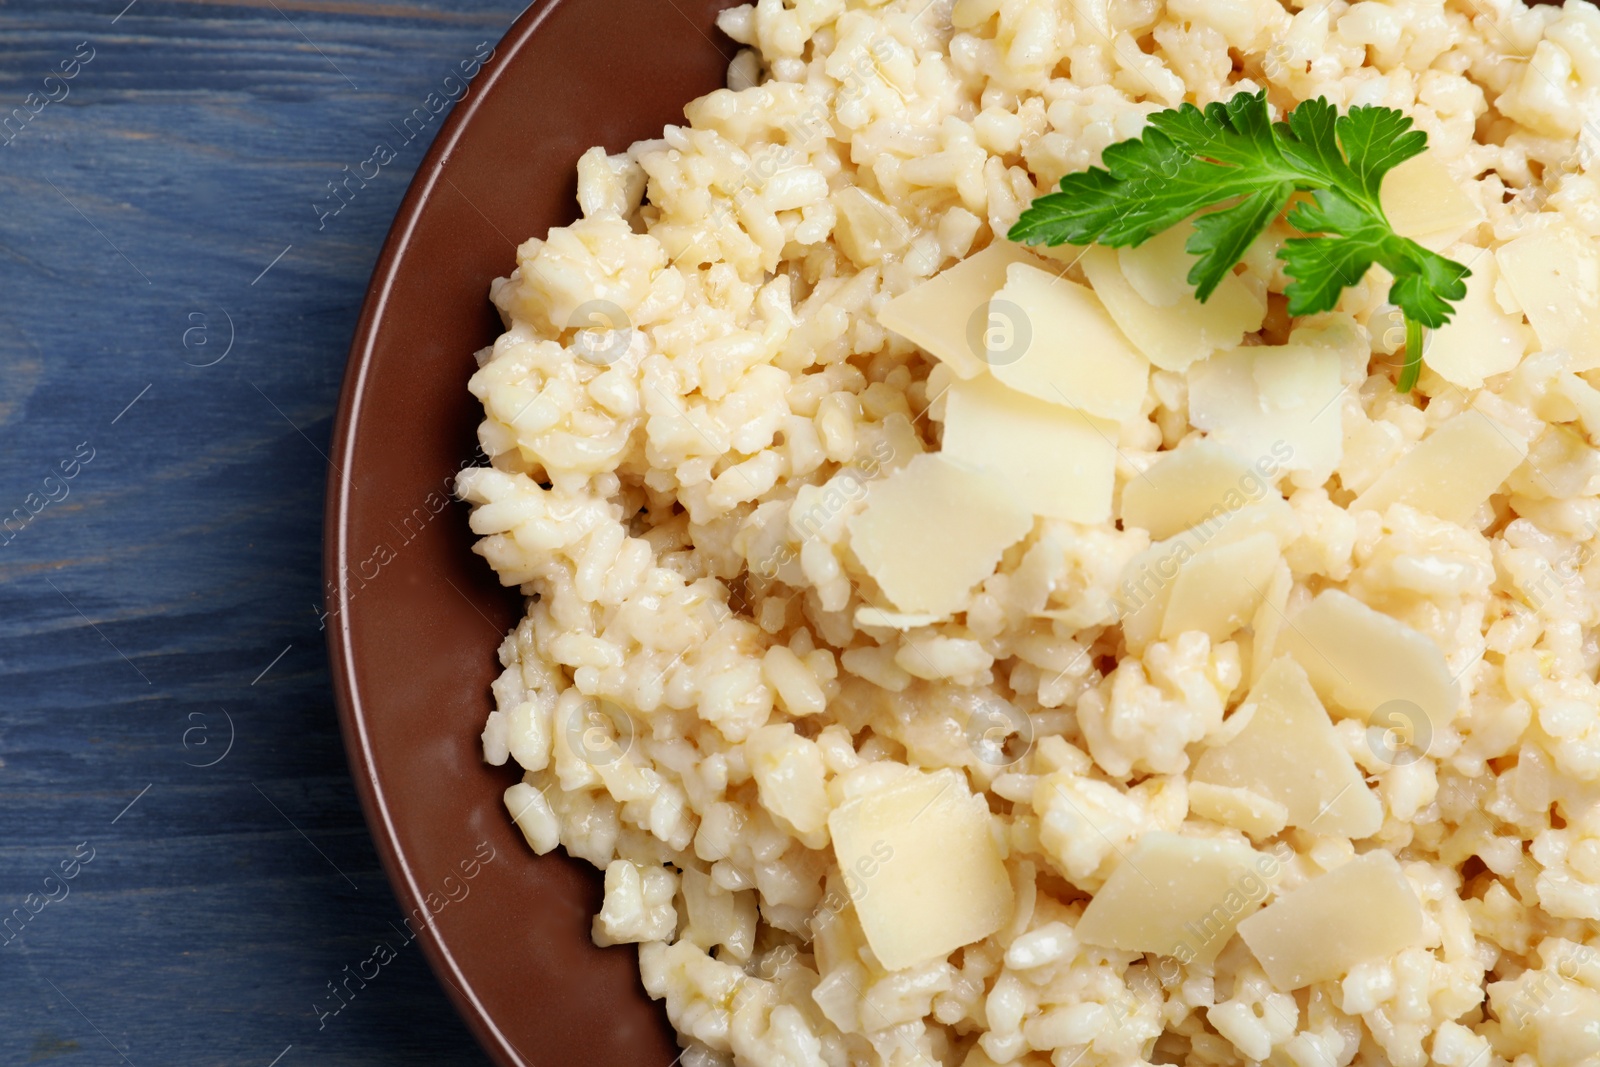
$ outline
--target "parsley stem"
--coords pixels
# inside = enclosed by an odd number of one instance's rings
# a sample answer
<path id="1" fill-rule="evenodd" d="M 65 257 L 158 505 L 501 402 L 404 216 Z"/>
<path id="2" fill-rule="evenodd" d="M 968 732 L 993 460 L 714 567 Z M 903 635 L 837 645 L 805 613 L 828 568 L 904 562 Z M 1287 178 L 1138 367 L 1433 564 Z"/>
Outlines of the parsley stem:
<path id="1" fill-rule="evenodd" d="M 1405 343 L 1405 360 L 1397 384 L 1397 391 L 1402 393 L 1409 392 L 1415 385 L 1419 377 L 1422 363 L 1423 339 L 1423 324 L 1409 315 L 1404 316 L 1406 336 Z"/>

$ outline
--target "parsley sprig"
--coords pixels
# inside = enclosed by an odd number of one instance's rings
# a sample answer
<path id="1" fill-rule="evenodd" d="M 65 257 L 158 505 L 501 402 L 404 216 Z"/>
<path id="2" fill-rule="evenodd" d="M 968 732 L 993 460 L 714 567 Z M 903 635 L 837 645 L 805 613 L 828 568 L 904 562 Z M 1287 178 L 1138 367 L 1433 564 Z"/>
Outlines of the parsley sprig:
<path id="1" fill-rule="evenodd" d="M 1185 249 L 1197 258 L 1187 277 L 1204 302 L 1296 192 L 1310 192 L 1313 199 L 1298 201 L 1286 220 L 1303 235 L 1286 240 L 1278 255 L 1286 263 L 1288 314 L 1297 316 L 1332 310 L 1344 288 L 1358 283 L 1375 262 L 1394 276 L 1388 299 L 1402 311 L 1406 325 L 1406 359 L 1397 385 L 1402 392 L 1413 388 L 1421 367 L 1422 329 L 1443 326 L 1464 294 L 1468 268 L 1395 233 L 1379 202 L 1380 183 L 1388 170 L 1425 150 L 1428 137 L 1403 113 L 1386 107 L 1358 106 L 1342 115 L 1324 98 L 1303 101 L 1281 122 L 1272 122 L 1264 91 L 1210 104 L 1203 111 L 1191 104 L 1153 113 L 1142 136 L 1107 146 L 1102 167 L 1064 176 L 1059 191 L 1036 198 L 1008 233 L 1011 240 L 1028 244 L 1134 246 L 1199 212 Z"/>

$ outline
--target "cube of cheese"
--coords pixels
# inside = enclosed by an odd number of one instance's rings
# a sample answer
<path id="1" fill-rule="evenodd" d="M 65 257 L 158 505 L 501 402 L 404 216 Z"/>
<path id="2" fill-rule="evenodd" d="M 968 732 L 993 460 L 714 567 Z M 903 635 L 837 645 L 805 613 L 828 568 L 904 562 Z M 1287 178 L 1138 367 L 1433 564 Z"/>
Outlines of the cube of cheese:
<path id="1" fill-rule="evenodd" d="M 993 934 L 1012 917 L 1013 891 L 996 838 L 993 819 L 983 798 L 973 796 L 962 773 L 946 769 L 931 773 L 912 772 L 879 789 L 843 803 L 828 818 L 833 850 L 871 950 L 887 970 L 899 970 L 944 957 L 958 948 Z"/>
<path id="2" fill-rule="evenodd" d="M 1238 931 L 1277 988 L 1291 990 L 1342 977 L 1360 962 L 1387 958 L 1422 941 L 1424 915 L 1420 901 L 1391 854 L 1380 850 L 1367 853 L 1294 889 L 1239 924 Z"/>
<path id="3" fill-rule="evenodd" d="M 995 240 L 987 247 L 909 291 L 889 300 L 875 315 L 879 324 L 908 340 L 948 366 L 958 377 L 969 378 L 987 371 L 983 339 L 987 326 L 987 303 L 1006 282 L 1006 269 L 1013 264 L 1042 262 L 1021 246 L 1002 240 Z"/>
<path id="4" fill-rule="evenodd" d="M 953 383 L 947 391 L 942 454 L 959 463 L 982 472 L 1004 485 L 1015 499 L 1039 516 L 1091 523 L 1109 522 L 1115 479 L 1117 425 L 1058 404 L 1047 403 L 1011 389 L 988 376 Z"/>
<path id="5" fill-rule="evenodd" d="M 1160 455 L 1151 466 L 1124 486 L 1121 502 L 1122 525 L 1146 529 L 1154 540 L 1164 539 L 1205 520 L 1239 508 L 1268 496 L 1280 496 L 1270 480 L 1278 462 L 1288 454 L 1285 444 L 1283 457 L 1256 457 L 1254 466 L 1214 439 L 1205 439 Z"/>
<path id="6" fill-rule="evenodd" d="M 1600 366 L 1600 260 L 1592 240 L 1564 221 L 1552 218 L 1548 223 L 1501 246 L 1493 253 L 1499 269 L 1545 350 L 1565 349 L 1572 359 L 1566 369 L 1575 373 Z"/>
<path id="7" fill-rule="evenodd" d="M 1219 352 L 1189 369 L 1189 420 L 1213 439 L 1246 457 L 1287 454 L 1280 464 L 1283 470 L 1308 472 L 1306 481 L 1319 484 L 1327 479 L 1342 457 L 1342 416 L 1337 402 L 1342 392 L 1339 351 L 1329 346 L 1291 343 L 1283 346 L 1254 346 Z"/>
<path id="8" fill-rule="evenodd" d="M 1395 166 L 1384 176 L 1380 189 L 1380 205 L 1395 232 L 1437 250 L 1454 242 L 1464 233 L 1484 220 L 1484 212 L 1463 190 L 1433 151 L 1426 151 Z"/>
<path id="9" fill-rule="evenodd" d="M 1126 951 L 1150 952 L 1177 957 L 1182 962 L 1211 963 L 1233 935 L 1239 923 L 1261 907 L 1279 863 L 1239 841 L 1196 838 L 1158 831 L 1143 834 L 1089 903 L 1074 931 L 1083 943 Z"/>
<path id="10" fill-rule="evenodd" d="M 1270 532 L 1260 532 L 1231 543 L 1210 545 L 1183 564 L 1173 584 L 1160 631 L 1163 641 L 1192 630 L 1207 633 L 1215 644 L 1228 639 L 1254 615 L 1281 557 L 1278 541 Z"/>
<path id="11" fill-rule="evenodd" d="M 1528 445 L 1521 436 L 1478 410 L 1468 410 L 1452 417 L 1421 440 L 1391 466 L 1350 505 L 1351 510 L 1385 510 L 1392 504 L 1400 502 L 1457 524 L 1468 524 L 1479 508 L 1526 458 Z"/>
<path id="12" fill-rule="evenodd" d="M 1216 351 L 1237 346 L 1245 334 L 1259 329 L 1265 316 L 1265 304 L 1237 277 L 1229 274 L 1205 302 L 1201 304 L 1184 276 L 1193 258 L 1180 251 L 1167 254 L 1165 273 L 1157 268 L 1158 258 L 1171 240 L 1172 230 L 1146 243 L 1157 247 L 1118 251 L 1091 246 L 1079 261 L 1089 282 L 1116 324 L 1154 366 L 1179 372 Z"/>
<path id="13" fill-rule="evenodd" d="M 1471 262 L 1471 276 L 1466 280 L 1467 294 L 1457 305 L 1454 316 L 1446 325 L 1432 332 L 1425 341 L 1423 359 L 1426 365 L 1448 381 L 1465 388 L 1474 389 L 1481 387 L 1485 379 L 1514 369 L 1535 341 L 1531 331 L 1522 321 L 1520 315 L 1506 314 L 1494 296 L 1494 291 L 1501 278 L 1497 259 L 1471 246 L 1460 245 L 1450 249 L 1447 254 L 1460 262 Z"/>
<path id="14" fill-rule="evenodd" d="M 985 359 L 994 377 L 1014 389 L 1053 404 L 1063 405 L 1103 419 L 1124 420 L 1137 415 L 1145 397 L 1149 372 L 1148 360 L 1131 346 L 1091 289 L 1031 265 L 1014 263 L 1006 271 L 1006 284 L 990 300 Z"/>
<path id="15" fill-rule="evenodd" d="M 1249 716 L 1242 729 L 1224 744 L 1205 750 L 1195 764 L 1194 781 L 1245 789 L 1285 805 L 1288 825 L 1319 833 L 1358 839 L 1375 834 L 1382 824 L 1382 803 L 1367 789 L 1362 774 L 1344 747 L 1302 668 L 1286 655 L 1272 662 L 1234 716 Z"/>
<path id="16" fill-rule="evenodd" d="M 850 549 L 899 611 L 947 616 L 963 606 L 972 587 L 993 572 L 1005 549 L 1025 537 L 1034 524 L 1031 513 L 991 476 L 960 465 L 941 455 L 922 455 L 868 487 L 864 509 L 849 519 Z"/>
<path id="17" fill-rule="evenodd" d="M 1376 709 L 1395 700 L 1414 705 L 1434 729 L 1443 729 L 1455 716 L 1461 697 L 1440 649 L 1432 640 L 1407 625 L 1364 604 L 1340 590 L 1325 590 L 1294 616 L 1279 637 L 1281 648 L 1297 661 L 1321 698 L 1367 721 Z"/>

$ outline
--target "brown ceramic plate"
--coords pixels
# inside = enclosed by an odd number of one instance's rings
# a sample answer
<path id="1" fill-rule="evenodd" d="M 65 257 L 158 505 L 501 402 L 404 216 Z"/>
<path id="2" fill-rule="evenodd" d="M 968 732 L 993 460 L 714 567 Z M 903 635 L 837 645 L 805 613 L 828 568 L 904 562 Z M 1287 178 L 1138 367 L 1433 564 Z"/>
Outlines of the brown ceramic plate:
<path id="1" fill-rule="evenodd" d="M 588 935 L 601 895 L 597 871 L 558 852 L 536 859 L 514 829 L 500 799 L 516 771 L 483 765 L 477 737 L 491 704 L 496 647 L 521 610 L 471 549 L 464 508 L 448 498 L 454 473 L 473 456 L 480 408 L 466 390 L 475 352 L 501 331 L 486 294 L 491 280 L 513 269 L 515 244 L 575 216 L 575 160 L 594 143 L 616 151 L 681 119 L 684 103 L 721 85 L 732 47 L 713 27 L 714 13 L 738 0 L 539 0 L 516 21 L 441 131 L 409 188 L 376 267 L 350 355 L 337 417 L 326 507 L 325 580 L 329 592 L 327 620 L 337 706 L 354 777 L 380 855 L 409 924 L 456 1006 L 494 1059 L 507 1067 L 553 1067 L 568 1063 L 668 1065 L 676 1047 L 663 1013 L 641 990 L 633 947 L 596 949 Z"/>
<path id="2" fill-rule="evenodd" d="M 449 119 L 417 171 L 377 263 L 350 356 L 337 417 L 326 507 L 325 571 L 330 655 L 343 736 L 365 813 L 398 900 L 454 1003 L 496 1062 L 519 1067 L 575 1063 L 667 1065 L 677 1051 L 664 1015 L 640 988 L 634 948 L 597 949 L 588 934 L 600 897 L 598 872 L 559 853 L 536 859 L 515 831 L 500 799 L 516 772 L 483 764 L 477 738 L 491 703 L 496 647 L 521 610 L 471 548 L 464 507 L 449 501 L 453 475 L 474 456 L 479 407 L 466 390 L 475 350 L 493 341 L 501 327 L 486 297 L 491 280 L 513 270 L 515 243 L 571 221 L 576 211 L 574 166 L 581 152 L 598 143 L 615 152 L 681 118 L 684 103 L 721 85 L 733 46 L 713 28 L 714 14 L 733 0 L 540 0 L 517 20 Z"/>

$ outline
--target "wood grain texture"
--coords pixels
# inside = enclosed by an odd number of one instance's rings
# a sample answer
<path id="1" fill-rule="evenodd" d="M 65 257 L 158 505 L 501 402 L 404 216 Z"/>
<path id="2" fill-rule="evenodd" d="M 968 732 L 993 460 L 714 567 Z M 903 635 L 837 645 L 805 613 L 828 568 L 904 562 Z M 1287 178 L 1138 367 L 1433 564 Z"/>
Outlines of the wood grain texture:
<path id="1" fill-rule="evenodd" d="M 95 0 L 0 2 L 0 121 L 24 108 L 0 138 L 0 786 L 0 919 L 63 889 L 0 948 L 0 1063 L 247 1065 L 486 1064 L 413 946 L 408 946 L 353 795 L 331 703 L 319 614 L 321 521 L 327 437 L 348 344 L 371 268 L 397 203 L 442 115 L 407 142 L 397 130 L 484 43 L 493 44 L 523 6 L 516 0 Z M 399 952 L 340 1012 L 321 1021 L 314 1007 L 384 939 Z M 371 157 L 378 140 L 399 153 L 328 219 L 328 184 Z M 83 841 L 95 851 L 70 882 L 46 881 Z M 69 81 L 44 80 L 90 50 Z"/>

